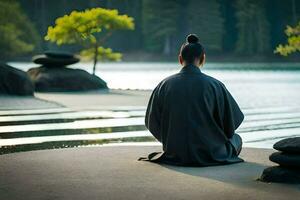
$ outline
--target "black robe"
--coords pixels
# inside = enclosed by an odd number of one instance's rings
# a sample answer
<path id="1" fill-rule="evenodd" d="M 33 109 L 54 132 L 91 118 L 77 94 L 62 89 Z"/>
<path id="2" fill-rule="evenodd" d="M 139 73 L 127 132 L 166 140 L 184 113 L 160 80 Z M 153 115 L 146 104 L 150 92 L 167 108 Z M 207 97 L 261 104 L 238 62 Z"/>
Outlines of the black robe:
<path id="1" fill-rule="evenodd" d="M 155 152 L 149 155 L 147 160 L 155 162 L 175 165 L 190 166 L 204 166 L 234 163 L 244 161 L 238 157 L 241 145 L 241 138 L 235 134 L 235 131 L 244 119 L 244 116 L 236 102 L 224 85 L 223 83 L 201 72 L 197 66 L 187 65 L 180 72 L 165 79 L 155 88 L 150 98 L 146 113 L 145 122 L 146 126 L 156 139 L 162 143 L 164 153 Z M 237 140 L 239 144 L 234 144 Z"/>

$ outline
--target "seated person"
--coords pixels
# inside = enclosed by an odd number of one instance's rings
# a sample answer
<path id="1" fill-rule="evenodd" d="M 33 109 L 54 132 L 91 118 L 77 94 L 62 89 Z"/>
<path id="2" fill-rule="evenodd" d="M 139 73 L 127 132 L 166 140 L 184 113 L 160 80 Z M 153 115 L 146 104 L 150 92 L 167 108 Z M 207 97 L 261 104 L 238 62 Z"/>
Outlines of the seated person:
<path id="1" fill-rule="evenodd" d="M 153 92 L 150 98 L 146 113 L 145 122 L 146 126 L 156 139 L 162 143 L 163 147 L 163 152 L 155 152 L 150 154 L 146 160 L 158 163 L 185 166 L 205 166 L 226 164 L 242 162 L 243 160 L 238 157 L 242 147 L 242 141 L 239 135 L 235 134 L 235 131 L 243 121 L 244 116 L 236 102 L 222 82 L 201 72 L 201 68 L 205 62 L 205 52 L 196 35 L 192 34 L 187 37 L 187 42 L 182 45 L 179 56 L 179 62 L 183 66 L 180 72 L 169 77 L 160 82 Z"/>

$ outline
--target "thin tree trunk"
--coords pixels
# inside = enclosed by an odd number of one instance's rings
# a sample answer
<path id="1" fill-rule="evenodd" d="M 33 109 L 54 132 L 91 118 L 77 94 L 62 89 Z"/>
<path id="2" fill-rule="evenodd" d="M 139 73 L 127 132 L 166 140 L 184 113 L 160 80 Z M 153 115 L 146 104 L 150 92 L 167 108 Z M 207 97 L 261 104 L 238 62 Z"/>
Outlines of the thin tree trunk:
<path id="1" fill-rule="evenodd" d="M 112 33 L 112 31 L 108 33 L 107 32 L 106 36 L 103 37 L 102 40 L 98 41 L 96 41 L 95 45 L 94 49 L 95 47 L 94 58 L 93 73 L 94 76 L 96 71 L 96 66 L 98 59 L 98 47 L 99 47 L 98 45 L 103 43 Z"/>
<path id="2" fill-rule="evenodd" d="M 98 59 L 97 60 L 98 54 L 98 46 L 96 43 L 95 48 L 94 60 L 93 71 L 93 75 L 95 75 L 96 70 L 96 66 Z"/>

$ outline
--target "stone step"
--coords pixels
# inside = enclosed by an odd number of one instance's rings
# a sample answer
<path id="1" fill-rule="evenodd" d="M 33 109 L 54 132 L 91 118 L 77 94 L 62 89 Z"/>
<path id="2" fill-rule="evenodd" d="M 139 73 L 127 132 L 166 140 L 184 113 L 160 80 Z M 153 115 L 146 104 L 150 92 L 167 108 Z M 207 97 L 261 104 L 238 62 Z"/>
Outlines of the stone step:
<path id="1" fill-rule="evenodd" d="M 72 122 L 51 124 L 37 124 L 21 125 L 5 126 L 1 126 L 0 129 L 0 133 L 24 132 L 29 131 L 35 131 L 52 130 L 73 129 L 85 129 L 89 128 L 106 127 L 117 127 L 122 126 L 139 125 L 144 124 L 144 117 L 136 117 L 132 118 L 128 118 L 110 119 L 100 119 L 80 120 Z"/>
<path id="2" fill-rule="evenodd" d="M 72 112 L 73 110 L 68 108 L 62 107 L 60 108 L 55 108 L 37 109 L 33 109 L 15 110 L 0 110 L 0 116 L 11 116 L 26 115 L 43 114 L 59 113 L 66 112 Z"/>
<path id="3" fill-rule="evenodd" d="M 68 122 L 76 120 L 94 119 L 117 118 L 124 118 L 137 117 L 141 117 L 145 115 L 145 111 L 90 111 L 80 111 L 76 112 L 72 112 L 54 113 L 38 115 L 39 114 L 29 115 L 7 116 L 0 116 L 0 126 L 7 125 L 13 125 L 30 124 L 47 123 L 51 123 Z"/>
<path id="4" fill-rule="evenodd" d="M 119 137 L 108 139 L 96 139 L 78 140 L 73 140 L 59 141 L 59 140 L 47 142 L 35 143 L 31 143 L 15 145 L 4 146 L 0 147 L 0 155 L 3 154 L 18 152 L 27 151 L 39 150 L 48 149 L 69 148 L 72 147 L 89 147 L 97 145 L 102 145 L 112 143 L 116 144 L 117 143 L 135 142 L 136 143 L 148 141 L 155 141 L 155 139 L 151 136 L 132 137 L 128 136 L 129 137 L 125 137 L 119 138 Z"/>
<path id="5" fill-rule="evenodd" d="M 284 113 L 286 112 L 282 112 L 280 113 L 269 113 L 265 114 L 251 115 L 246 114 L 245 117 L 245 121 L 249 122 L 252 121 L 270 120 L 283 119 L 287 119 L 300 118 L 300 112 L 296 112 L 292 113 L 290 112 Z"/>
<path id="6" fill-rule="evenodd" d="M 249 108 L 242 108 L 242 111 L 247 115 L 257 115 L 262 114 L 279 113 L 289 113 L 300 112 L 300 107 L 298 106 L 292 106 L 284 107 L 280 106 L 282 107 L 267 107 Z"/>
<path id="7" fill-rule="evenodd" d="M 132 131 L 108 133 L 95 134 L 91 134 L 71 135 L 49 136 L 37 137 L 17 138 L 11 139 L 1 139 L 0 142 L 0 146 L 22 145 L 27 144 L 31 144 L 48 142 L 65 141 L 73 141 L 82 140 L 82 141 L 86 140 L 86 141 L 90 140 L 94 140 L 115 139 L 122 138 L 135 137 L 139 137 L 152 136 L 149 131 L 145 130 L 146 131 Z"/>
<path id="8" fill-rule="evenodd" d="M 144 116 L 145 112 L 144 107 L 129 107 L 124 107 L 113 108 L 115 110 L 97 110 L 77 111 L 77 112 L 67 108 L 41 109 L 25 110 L 10 110 L 0 111 L 0 126 L 9 125 L 33 124 L 46 123 L 58 123 L 71 122 L 76 120 L 95 119 L 111 118 L 130 117 L 140 117 Z M 279 119 L 290 119 L 295 118 L 300 116 L 300 112 L 298 112 L 298 107 L 293 108 L 285 107 L 274 107 L 266 108 L 244 109 L 245 117 L 245 122 L 252 121 L 272 120 Z M 105 109 L 113 109 L 108 107 Z"/>
<path id="9" fill-rule="evenodd" d="M 28 114 L 28 110 L 22 115 L 17 111 L 18 115 L 6 115 L 9 113 L 3 112 L 7 114 L 0 116 L 0 123 L 18 122 L 23 121 L 27 121 L 25 122 L 32 121 L 50 120 L 59 119 L 68 119 L 101 118 L 122 118 L 134 116 L 145 116 L 145 110 L 129 110 L 119 111 L 103 110 L 97 111 L 99 110 L 81 111 L 71 111 L 67 109 L 58 109 L 56 110 L 49 110 L 51 111 L 40 110 L 34 111 L 38 113 Z M 285 113 L 281 112 L 279 113 L 269 113 L 256 115 L 252 115 L 246 114 L 245 120 L 250 121 L 254 121 L 264 119 L 272 119 L 291 118 L 300 117 L 300 112 L 295 112 L 293 113 L 289 112 Z"/>
<path id="10" fill-rule="evenodd" d="M 50 136 L 36 137 L 18 138 L 10 139 L 0 139 L 0 154 L 15 152 L 20 151 L 25 151 L 37 149 L 62 148 L 78 146 L 102 145 L 105 144 L 118 144 L 121 142 L 152 142 L 152 145 L 155 140 L 152 136 L 149 131 L 145 130 L 146 131 L 133 131 L 119 132 L 109 133 L 93 134 L 71 135 Z M 244 146 L 245 147 L 268 148 L 272 148 L 273 144 L 279 140 L 290 137 L 300 136 L 300 128 L 296 128 L 294 129 L 276 130 L 258 131 L 254 136 L 252 132 L 248 133 L 244 133 L 240 134 L 243 140 Z M 156 141 L 158 145 L 160 144 Z"/>
<path id="11" fill-rule="evenodd" d="M 57 107 L 55 108 L 50 108 L 30 109 L 10 109 L 0 110 L 0 116 L 9 116 L 26 115 L 30 115 L 39 114 L 41 115 L 55 113 L 74 112 L 79 111 L 82 109 L 77 109 L 79 110 L 63 107 Z M 125 111 L 123 112 L 132 111 L 145 111 L 146 109 L 146 107 L 142 106 L 114 106 L 116 107 L 108 106 L 96 106 L 98 107 L 94 107 L 91 109 L 86 109 L 83 111 Z"/>
<path id="12" fill-rule="evenodd" d="M 93 134 L 88 134 L 66 135 L 51 136 L 35 137 L 18 138 L 10 139 L 0 139 L 0 146 L 15 145 L 27 144 L 47 142 L 63 141 L 82 140 L 97 140 L 122 138 L 135 137 L 141 137 L 152 136 L 148 129 L 143 131 L 130 131 L 120 132 Z M 251 132 L 239 133 L 242 138 L 244 143 L 259 143 L 267 141 L 272 141 L 279 140 L 283 138 L 298 136 L 300 135 L 300 128 L 291 128 L 284 130 L 273 130 L 257 131 L 257 134 L 255 135 Z"/>
<path id="13" fill-rule="evenodd" d="M 15 110 L 0 110 L 0 116 L 9 116 L 22 115 L 47 114 L 56 113 L 71 112 L 75 112 L 75 110 L 69 108 L 63 107 L 59 107 L 55 108 L 51 108 L 31 109 L 27 109 L 23 110 L 19 109 Z M 243 112 L 248 115 L 266 114 L 275 113 L 287 113 L 300 112 L 300 107 L 294 106 L 290 106 L 292 107 L 266 107 L 260 108 L 262 107 L 256 108 L 242 108 Z M 98 106 L 87 110 L 100 111 L 104 111 L 102 110 L 111 111 L 141 111 L 145 112 L 146 108 L 145 106 L 119 106 L 115 107 L 109 106 Z"/>
<path id="14" fill-rule="evenodd" d="M 77 120 L 97 119 L 114 118 L 123 118 L 138 117 L 142 117 L 145 115 L 145 111 L 98 111 L 92 110 L 94 111 L 89 111 L 67 112 L 57 113 L 43 114 L 39 115 L 39 114 L 28 115 L 8 116 L 0 116 L 0 126 L 11 125 L 20 125 L 50 123 L 58 123 L 71 122 Z M 294 113 L 282 113 L 254 115 L 246 115 L 244 122 L 251 122 L 256 123 L 257 121 L 262 122 L 262 121 L 279 120 L 284 120 L 291 119 L 300 118 L 300 112 L 296 112 Z"/>
<path id="15" fill-rule="evenodd" d="M 300 136 L 300 127 L 296 127 L 298 128 L 289 128 L 274 130 L 267 130 L 255 131 L 255 133 L 251 132 L 238 132 L 241 136 L 243 139 L 245 143 L 264 143 L 267 141 L 274 141 L 272 142 L 274 145 L 275 141 L 286 138 Z"/>
<path id="16" fill-rule="evenodd" d="M 89 134 L 66 135 L 35 137 L 18 138 L 10 139 L 0 139 L 0 146 L 18 145 L 25 144 L 29 144 L 47 142 L 61 141 L 84 140 L 97 140 L 122 138 L 133 137 L 141 137 L 152 136 L 148 130 L 142 131 L 133 131 L 117 132 L 111 133 Z M 268 142 L 273 145 L 275 142 L 284 138 L 300 136 L 300 128 L 289 128 L 291 129 L 279 130 L 273 130 L 257 131 L 257 134 L 253 134 L 252 132 L 239 133 L 242 138 L 244 143 L 249 147 L 248 143 L 252 146 L 262 146 L 258 144 L 264 143 L 264 144 Z"/>
<path id="17" fill-rule="evenodd" d="M 283 127 L 290 127 L 288 128 L 294 127 L 298 127 L 300 123 L 300 118 L 296 117 L 298 118 L 294 118 L 288 119 L 290 118 L 284 119 L 263 119 L 256 121 L 247 121 L 245 120 L 238 129 L 240 131 L 242 131 L 247 132 L 252 130 L 255 131 L 261 129 L 275 129 Z"/>
<path id="18" fill-rule="evenodd" d="M 111 110 L 107 109 L 78 111 L 65 108 L 26 110 L 12 110 L 0 111 L 0 138 L 9 138 L 7 139 L 0 139 L 0 152 L 13 151 L 23 151 L 21 149 L 48 148 L 96 144 L 100 144 L 112 142 L 124 141 L 125 138 L 127 142 L 138 141 L 150 141 L 155 140 L 145 128 L 144 123 L 144 117 L 145 111 L 144 107 L 136 108 L 121 107 Z M 300 111 L 295 107 L 294 109 L 281 107 L 283 108 L 244 109 L 245 120 L 241 126 L 237 131 L 242 137 L 246 146 L 259 147 L 270 147 L 279 139 L 300 135 Z M 25 123 L 21 125 L 11 125 L 1 126 L 1 123 L 9 123 L 7 122 Z M 46 120 L 75 120 L 67 122 L 63 121 L 48 124 Z M 38 123 L 36 124 L 25 124 L 29 122 Z M 17 144 L 18 147 L 14 149 Z"/>
<path id="19" fill-rule="evenodd" d="M 0 126 L 0 137 L 3 138 L 26 137 L 31 136 L 42 135 L 44 136 L 50 134 L 50 135 L 69 134 L 85 134 L 91 132 L 102 132 L 107 129 L 111 129 L 111 132 L 118 130 L 141 130 L 145 129 L 144 124 L 144 117 L 134 117 L 130 118 L 101 119 L 80 120 L 71 122 L 59 123 L 32 124 L 22 125 L 18 125 Z M 295 128 L 300 127 L 300 118 L 293 118 L 291 119 L 281 119 L 269 120 L 271 119 L 256 121 L 246 121 L 241 125 L 237 131 L 241 133 L 246 132 L 250 132 L 266 130 L 273 130 L 289 128 Z"/>
<path id="20" fill-rule="evenodd" d="M 95 133 L 111 132 L 122 131 L 128 131 L 145 130 L 146 128 L 144 125 L 144 117 L 133 117 L 135 118 L 100 119 L 82 120 L 71 122 L 62 123 L 36 124 L 20 125 L 4 126 L 0 126 L 0 138 L 6 138 L 29 137 L 39 136 L 60 135 L 80 134 Z"/>
<path id="21" fill-rule="evenodd" d="M 72 122 L 60 123 L 51 124 L 53 123 L 35 124 L 4 126 L 0 126 L 0 133 L 18 132 L 35 131 L 51 130 L 72 129 L 83 129 L 87 128 L 108 127 L 121 126 L 140 125 L 144 125 L 144 117 L 133 117 L 129 118 L 125 118 L 105 119 L 96 119 L 80 120 Z M 281 126 L 287 126 L 289 127 L 294 125 L 297 126 L 300 122 L 300 118 L 296 117 L 297 118 L 277 119 L 259 119 L 259 121 L 244 121 L 238 130 L 244 130 L 248 131 L 253 128 L 263 128 L 267 126 Z M 119 116 L 123 115 L 123 113 L 109 113 L 111 114 L 105 113 L 111 116 L 116 116 L 120 114 Z"/>

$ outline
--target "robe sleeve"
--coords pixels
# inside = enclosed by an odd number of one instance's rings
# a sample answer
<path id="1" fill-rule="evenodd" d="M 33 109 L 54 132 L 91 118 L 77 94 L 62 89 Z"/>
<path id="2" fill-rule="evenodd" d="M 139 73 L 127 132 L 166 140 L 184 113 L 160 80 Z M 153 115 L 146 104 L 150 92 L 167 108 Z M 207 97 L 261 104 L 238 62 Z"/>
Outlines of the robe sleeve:
<path id="1" fill-rule="evenodd" d="M 145 124 L 148 129 L 152 134 L 158 141 L 162 142 L 161 129 L 161 112 L 159 102 L 159 86 L 161 85 L 158 85 L 154 90 L 151 95 L 146 112 L 145 119 Z"/>
<path id="2" fill-rule="evenodd" d="M 225 133 L 228 138 L 232 138 L 233 134 L 234 136 L 235 131 L 240 125 L 242 122 L 244 118 L 244 115 L 239 107 L 237 103 L 229 92 L 224 85 L 222 85 L 223 97 L 223 108 L 220 114 L 221 114 L 223 122 L 223 128 Z"/>

